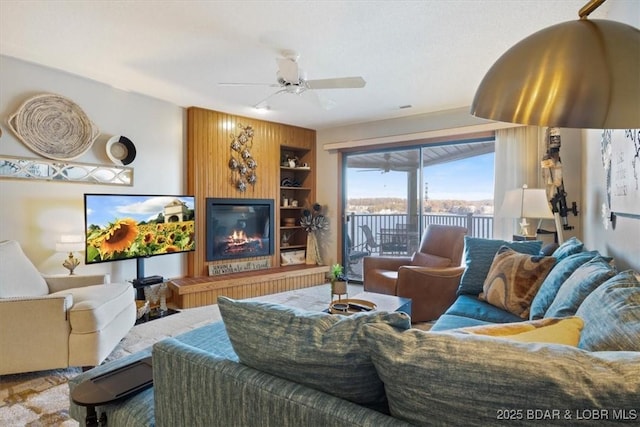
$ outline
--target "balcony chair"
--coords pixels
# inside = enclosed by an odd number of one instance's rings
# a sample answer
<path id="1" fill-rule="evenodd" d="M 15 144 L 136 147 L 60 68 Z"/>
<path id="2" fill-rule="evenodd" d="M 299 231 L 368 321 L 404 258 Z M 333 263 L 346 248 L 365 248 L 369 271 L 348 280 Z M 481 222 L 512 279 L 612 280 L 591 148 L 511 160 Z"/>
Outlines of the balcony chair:
<path id="1" fill-rule="evenodd" d="M 17 241 L 2 241 L 0 247 L 0 375 L 71 367 L 76 366 L 85 368 L 99 365 L 113 350 L 123 337 L 130 331 L 136 320 L 136 307 L 133 287 L 127 283 L 114 283 L 104 284 L 104 275 L 80 275 L 42 276 L 26 256 Z"/>
<path id="2" fill-rule="evenodd" d="M 367 242 L 354 246 L 353 247 L 352 241 L 349 235 L 347 233 L 346 237 L 347 245 L 346 249 L 347 253 L 346 252 L 347 257 L 346 258 L 348 262 L 347 269 L 347 273 L 354 273 L 352 265 L 358 264 L 364 257 L 369 255 L 372 253 L 366 250 L 362 250 L 366 243 Z"/>
<path id="3" fill-rule="evenodd" d="M 372 231 L 368 225 L 366 224 L 360 226 L 365 236 L 365 249 L 370 253 L 380 249 L 380 244 L 376 241 Z"/>
<path id="4" fill-rule="evenodd" d="M 368 256 L 363 259 L 363 278 L 365 291 L 412 298 L 412 322 L 421 322 L 435 320 L 454 302 L 459 281 L 464 269 L 461 265 L 464 243 L 464 239 L 467 229 L 463 227 L 431 224 L 427 228 L 421 239 L 418 250 L 411 256 Z"/>

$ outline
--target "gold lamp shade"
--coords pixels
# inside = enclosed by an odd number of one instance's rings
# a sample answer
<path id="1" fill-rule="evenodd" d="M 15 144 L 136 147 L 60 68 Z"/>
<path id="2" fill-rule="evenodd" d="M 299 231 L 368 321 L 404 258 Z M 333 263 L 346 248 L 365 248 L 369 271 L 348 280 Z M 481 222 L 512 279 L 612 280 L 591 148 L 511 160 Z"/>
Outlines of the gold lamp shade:
<path id="1" fill-rule="evenodd" d="M 498 121 L 552 127 L 608 129 L 640 128 L 640 29 L 615 21 L 581 19 L 555 25 L 539 31 L 519 42 L 501 56 L 484 77 L 475 95 L 471 108 L 471 115 Z"/>

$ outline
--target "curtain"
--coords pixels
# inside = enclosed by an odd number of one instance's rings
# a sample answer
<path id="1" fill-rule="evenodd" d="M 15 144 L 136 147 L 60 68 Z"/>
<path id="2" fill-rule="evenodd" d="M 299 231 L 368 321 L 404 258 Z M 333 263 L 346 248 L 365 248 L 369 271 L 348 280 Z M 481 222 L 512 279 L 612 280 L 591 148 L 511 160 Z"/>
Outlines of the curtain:
<path id="1" fill-rule="evenodd" d="M 546 128 L 534 126 L 523 126 L 521 127 L 497 130 L 495 140 L 495 168 L 493 236 L 497 239 L 511 240 L 517 229 L 518 219 L 502 217 L 500 213 L 500 209 L 506 191 L 521 187 L 526 184 L 530 188 L 544 188 L 540 163 L 546 151 Z"/>

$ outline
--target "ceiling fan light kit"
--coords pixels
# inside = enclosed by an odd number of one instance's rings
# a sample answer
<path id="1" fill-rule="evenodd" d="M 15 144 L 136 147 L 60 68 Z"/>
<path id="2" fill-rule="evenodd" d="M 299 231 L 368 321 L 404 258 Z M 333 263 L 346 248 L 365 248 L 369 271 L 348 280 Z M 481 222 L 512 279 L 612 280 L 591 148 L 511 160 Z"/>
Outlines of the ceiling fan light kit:
<path id="1" fill-rule="evenodd" d="M 640 124 L 640 30 L 627 24 L 606 20 L 590 20 L 586 17 L 606 0 L 592 0 L 579 11 L 579 20 L 561 23 L 541 30 L 519 42 L 500 57 L 487 73 L 477 89 L 471 108 L 471 114 L 478 117 L 505 122 L 554 127 L 606 129 L 637 128 Z"/>

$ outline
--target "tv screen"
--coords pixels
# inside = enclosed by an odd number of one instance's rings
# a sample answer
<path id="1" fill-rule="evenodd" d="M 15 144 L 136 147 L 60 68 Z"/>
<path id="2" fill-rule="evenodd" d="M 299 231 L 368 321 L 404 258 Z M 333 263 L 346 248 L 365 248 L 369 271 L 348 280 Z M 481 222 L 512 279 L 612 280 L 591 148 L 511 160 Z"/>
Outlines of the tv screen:
<path id="1" fill-rule="evenodd" d="M 191 251 L 195 250 L 195 197 L 186 195 L 127 195 L 105 194 L 84 194 L 86 244 L 85 259 L 86 264 L 146 257 Z"/>

